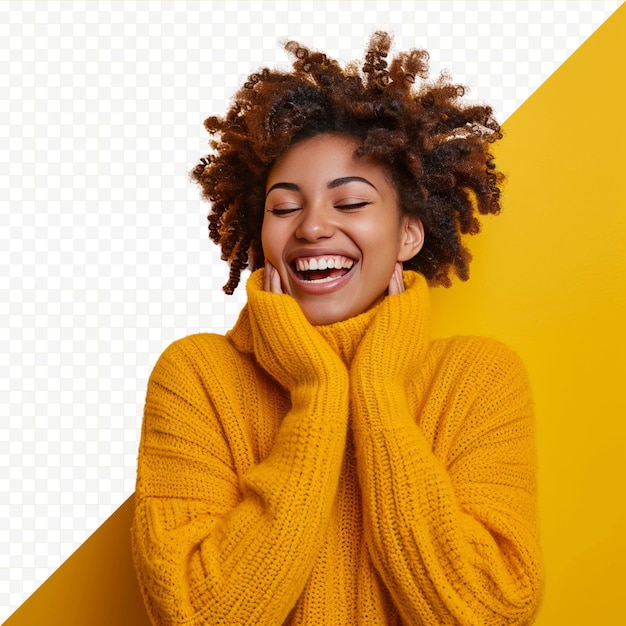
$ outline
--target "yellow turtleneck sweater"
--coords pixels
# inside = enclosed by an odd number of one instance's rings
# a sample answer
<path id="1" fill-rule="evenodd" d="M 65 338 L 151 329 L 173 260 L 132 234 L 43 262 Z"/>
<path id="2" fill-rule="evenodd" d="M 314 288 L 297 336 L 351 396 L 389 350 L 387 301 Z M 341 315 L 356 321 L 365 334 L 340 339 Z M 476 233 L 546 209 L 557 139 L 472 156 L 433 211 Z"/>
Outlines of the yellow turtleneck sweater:
<path id="1" fill-rule="evenodd" d="M 430 341 L 428 335 L 428 292 L 423 276 L 405 271 L 405 290 L 355 318 L 329 326 L 311 327 L 291 296 L 262 292 L 262 269 L 248 280 L 248 302 L 234 328 L 225 336 L 198 334 L 173 343 L 161 356 L 150 378 L 139 454 L 135 517 L 132 532 L 135 564 L 150 616 L 155 624 L 279 625 L 524 624 L 532 622 L 541 589 L 541 566 L 537 535 L 532 409 L 524 370 L 517 357 L 503 345 L 485 338 L 465 337 Z"/>

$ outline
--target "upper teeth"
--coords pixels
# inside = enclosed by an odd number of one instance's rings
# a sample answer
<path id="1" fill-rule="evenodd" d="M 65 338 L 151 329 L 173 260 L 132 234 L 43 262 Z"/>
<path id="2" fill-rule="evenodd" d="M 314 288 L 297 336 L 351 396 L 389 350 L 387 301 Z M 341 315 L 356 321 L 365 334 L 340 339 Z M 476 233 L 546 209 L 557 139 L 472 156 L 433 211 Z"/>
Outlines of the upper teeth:
<path id="1" fill-rule="evenodd" d="M 350 269 L 354 263 L 353 260 L 341 255 L 334 255 L 332 256 L 324 256 L 301 258 L 297 258 L 295 262 L 296 268 L 299 271 L 321 270 L 332 269 L 339 269 L 343 268 Z"/>

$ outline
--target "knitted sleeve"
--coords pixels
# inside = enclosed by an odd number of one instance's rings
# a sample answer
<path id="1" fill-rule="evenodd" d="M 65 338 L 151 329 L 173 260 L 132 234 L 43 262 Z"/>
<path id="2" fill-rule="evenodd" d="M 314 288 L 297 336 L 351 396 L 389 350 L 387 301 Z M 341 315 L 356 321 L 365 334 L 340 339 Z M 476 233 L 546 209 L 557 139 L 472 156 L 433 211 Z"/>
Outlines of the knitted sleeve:
<path id="1" fill-rule="evenodd" d="M 410 332 L 398 333 L 396 324 L 412 317 L 398 306 L 385 318 L 385 313 L 369 331 L 351 368 L 351 397 L 359 479 L 362 490 L 367 543 L 371 558 L 406 623 L 482 625 L 531 623 L 540 596 L 542 573 L 538 544 L 535 502 L 535 464 L 532 411 L 525 371 L 517 356 L 497 342 L 470 337 L 436 343 L 427 353 L 421 352 Z"/>
<path id="2" fill-rule="evenodd" d="M 223 336 L 198 335 L 174 344 L 159 359 L 149 382 L 139 455 L 135 515 L 132 532 L 134 560 L 150 616 L 155 624 L 282 624 L 301 593 L 316 556 L 337 487 L 347 427 L 348 372 L 321 339 L 317 344 L 313 335 L 294 346 L 288 342 L 297 335 L 277 314 L 285 302 L 278 295 L 265 293 L 263 326 L 272 322 L 275 333 L 266 328 L 256 340 L 269 372 L 289 389 L 287 405 L 291 407 L 277 427 L 276 438 L 267 456 L 246 469 L 239 460 L 253 456 L 243 408 L 256 405 L 253 396 L 264 393 L 262 379 L 270 379 L 256 364 L 247 364 Z M 321 394 L 308 393 L 310 385 L 323 390 Z"/>

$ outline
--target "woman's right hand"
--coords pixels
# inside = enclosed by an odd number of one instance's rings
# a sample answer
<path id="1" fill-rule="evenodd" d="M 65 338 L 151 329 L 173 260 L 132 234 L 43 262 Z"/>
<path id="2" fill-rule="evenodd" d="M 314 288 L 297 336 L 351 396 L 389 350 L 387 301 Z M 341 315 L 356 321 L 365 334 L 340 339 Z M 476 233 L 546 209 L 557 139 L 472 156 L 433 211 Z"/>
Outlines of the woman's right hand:
<path id="1" fill-rule="evenodd" d="M 255 312 L 250 317 L 255 356 L 262 367 L 284 387 L 293 392 L 297 389 L 305 388 L 305 393 L 320 393 L 328 387 L 345 389 L 347 395 L 348 381 L 348 372 L 345 365 L 327 342 L 308 321 L 296 300 L 283 292 L 280 276 L 277 270 L 270 262 L 266 261 L 263 276 L 262 289 L 248 287 L 248 305 Z M 282 297 L 267 296 L 271 293 Z"/>
<path id="2" fill-rule="evenodd" d="M 279 273 L 273 265 L 267 260 L 265 261 L 264 280 L 264 291 L 279 294 L 283 294 L 282 285 Z"/>

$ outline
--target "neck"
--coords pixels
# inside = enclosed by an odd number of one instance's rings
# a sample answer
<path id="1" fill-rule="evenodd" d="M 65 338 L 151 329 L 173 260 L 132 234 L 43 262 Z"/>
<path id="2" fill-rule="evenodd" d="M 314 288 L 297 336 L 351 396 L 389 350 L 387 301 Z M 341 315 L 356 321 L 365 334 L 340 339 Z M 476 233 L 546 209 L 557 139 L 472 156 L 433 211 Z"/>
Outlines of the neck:
<path id="1" fill-rule="evenodd" d="M 329 325 L 315 326 L 316 329 L 339 356 L 348 367 L 352 361 L 361 339 L 374 318 L 378 309 L 378 305 L 356 316 L 343 321 L 337 322 Z"/>

